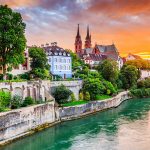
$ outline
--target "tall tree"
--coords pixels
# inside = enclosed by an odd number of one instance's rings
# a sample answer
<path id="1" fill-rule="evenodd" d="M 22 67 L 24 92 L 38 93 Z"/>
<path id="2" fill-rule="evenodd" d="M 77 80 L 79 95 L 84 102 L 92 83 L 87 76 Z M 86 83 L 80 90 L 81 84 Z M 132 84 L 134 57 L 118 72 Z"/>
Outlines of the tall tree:
<path id="1" fill-rule="evenodd" d="M 98 67 L 97 67 L 99 72 L 100 72 L 104 79 L 111 82 L 112 83 L 116 83 L 117 78 L 118 80 L 119 69 L 118 71 L 118 66 L 116 61 L 109 59 L 104 60 L 102 63 L 100 63 Z"/>
<path id="2" fill-rule="evenodd" d="M 134 86 L 136 86 L 138 78 L 138 70 L 135 66 L 129 65 L 124 65 L 121 69 L 120 73 L 120 77 L 122 81 L 123 85 L 124 90 L 125 89 L 128 89 Z"/>
<path id="3" fill-rule="evenodd" d="M 3 68 L 3 73 L 4 77 L 5 77 L 7 69 L 8 68 L 15 66 L 24 62 L 24 52 L 26 44 L 26 41 L 24 33 L 25 33 L 25 24 L 23 21 L 20 13 L 12 11 L 12 9 L 7 7 L 7 5 L 3 6 L 4 5 L 0 5 L 0 60 L 1 58 L 0 64 Z"/>
<path id="4" fill-rule="evenodd" d="M 35 76 L 36 77 L 44 79 L 45 78 L 49 77 L 49 72 L 50 66 L 49 66 L 46 54 L 42 48 L 36 47 L 32 47 L 30 48 L 29 49 L 29 55 L 32 60 L 31 63 L 32 72 Z"/>

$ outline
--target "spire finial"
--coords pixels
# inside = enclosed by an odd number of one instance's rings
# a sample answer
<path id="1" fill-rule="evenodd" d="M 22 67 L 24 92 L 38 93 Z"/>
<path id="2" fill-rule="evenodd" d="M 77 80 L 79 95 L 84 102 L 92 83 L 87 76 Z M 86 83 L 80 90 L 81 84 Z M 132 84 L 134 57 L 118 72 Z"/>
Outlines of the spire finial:
<path id="1" fill-rule="evenodd" d="M 79 29 L 79 25 L 78 23 L 77 35 L 78 38 L 80 35 Z"/>

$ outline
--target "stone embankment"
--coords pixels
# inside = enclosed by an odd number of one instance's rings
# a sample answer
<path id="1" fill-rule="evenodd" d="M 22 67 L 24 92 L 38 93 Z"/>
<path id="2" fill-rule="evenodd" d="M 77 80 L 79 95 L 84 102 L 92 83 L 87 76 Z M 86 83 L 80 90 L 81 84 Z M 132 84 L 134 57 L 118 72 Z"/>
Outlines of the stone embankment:
<path id="1" fill-rule="evenodd" d="M 86 115 L 94 113 L 98 111 L 100 111 L 110 108 L 119 106 L 123 101 L 132 98 L 129 95 L 127 91 L 119 93 L 117 96 L 116 96 L 112 98 L 99 101 L 92 101 L 86 104 L 75 106 L 60 108 L 58 109 L 59 113 L 58 111 L 59 117 L 57 118 L 60 118 L 62 122 L 63 121 L 70 120 L 80 118 Z"/>
<path id="2" fill-rule="evenodd" d="M 20 137 L 27 135 L 39 130 L 40 129 L 53 125 L 62 121 L 66 121 L 68 120 L 80 118 L 86 115 L 88 115 L 96 112 L 99 111 L 114 107 L 116 107 L 122 103 L 124 101 L 130 98 L 131 98 L 128 93 L 129 92 L 122 92 L 116 96 L 112 98 L 100 101 L 93 101 L 86 104 L 76 106 L 60 108 L 55 107 L 55 106 L 54 102 L 49 102 L 49 103 L 32 106 L 20 109 L 14 110 L 8 112 L 0 113 L 0 145 L 3 145 L 14 140 L 19 138 Z"/>

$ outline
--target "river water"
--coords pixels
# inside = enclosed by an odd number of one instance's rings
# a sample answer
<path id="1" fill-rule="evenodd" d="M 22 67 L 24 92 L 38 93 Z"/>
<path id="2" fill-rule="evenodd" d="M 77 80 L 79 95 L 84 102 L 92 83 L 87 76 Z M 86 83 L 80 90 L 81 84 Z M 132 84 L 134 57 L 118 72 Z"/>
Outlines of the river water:
<path id="1" fill-rule="evenodd" d="M 124 102 L 117 108 L 112 109 L 97 113 L 97 114 L 93 115 L 77 120 L 62 123 L 50 128 L 46 129 L 31 136 L 22 139 L 6 146 L 0 149 L 3 150 L 150 150 L 150 99 L 137 99 L 135 100 L 129 100 Z"/>

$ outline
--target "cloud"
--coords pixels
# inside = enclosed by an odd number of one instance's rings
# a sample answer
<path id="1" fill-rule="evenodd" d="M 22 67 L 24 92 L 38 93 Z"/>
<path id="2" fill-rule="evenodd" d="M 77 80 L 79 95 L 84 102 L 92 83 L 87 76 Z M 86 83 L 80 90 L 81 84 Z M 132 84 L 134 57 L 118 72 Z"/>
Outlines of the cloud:
<path id="1" fill-rule="evenodd" d="M 93 46 L 95 42 L 101 44 L 110 43 L 114 41 L 122 54 L 126 53 L 130 50 L 135 53 L 146 51 L 150 51 L 150 31 L 149 27 L 150 21 L 150 1 L 148 0 L 98 0 L 1 0 L 1 4 L 6 4 L 15 10 L 21 13 L 26 24 L 26 34 L 29 45 L 36 44 L 40 45 L 40 44 L 48 42 L 57 41 L 65 48 L 74 48 L 74 43 L 76 32 L 77 24 L 80 23 L 80 25 L 82 36 L 83 43 L 84 41 L 87 23 L 90 25 L 90 29 L 92 33 L 92 38 Z"/>

